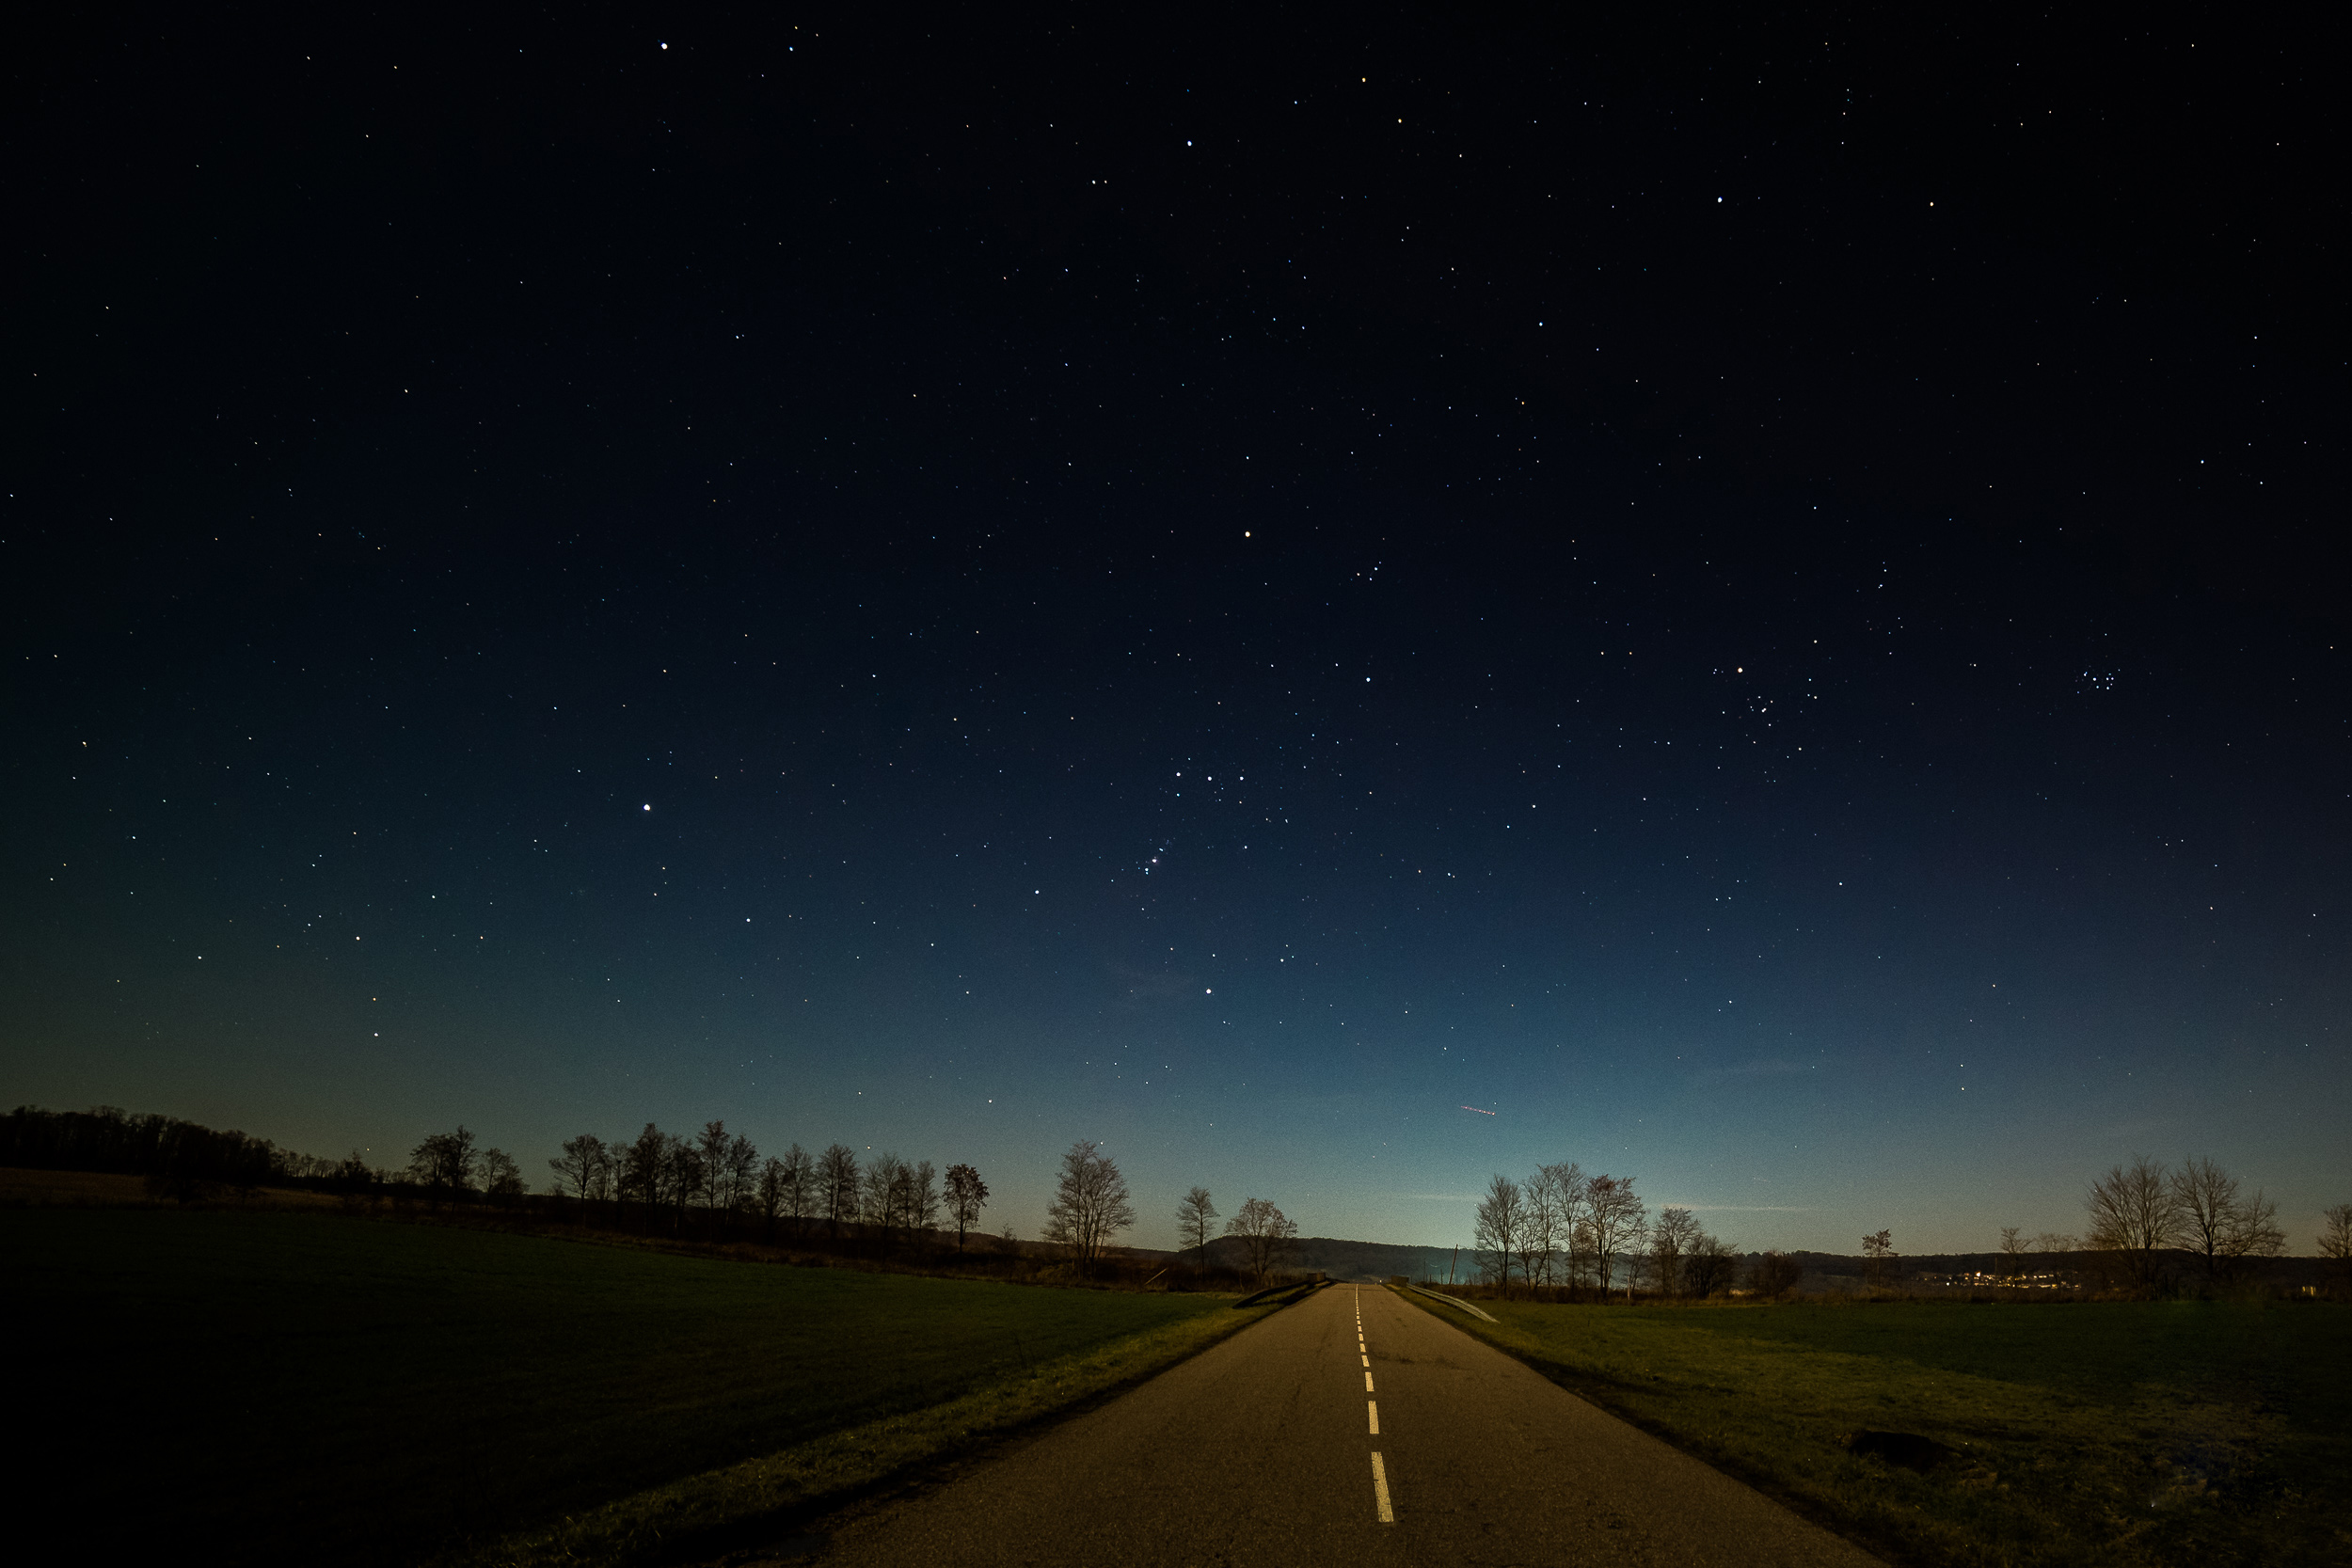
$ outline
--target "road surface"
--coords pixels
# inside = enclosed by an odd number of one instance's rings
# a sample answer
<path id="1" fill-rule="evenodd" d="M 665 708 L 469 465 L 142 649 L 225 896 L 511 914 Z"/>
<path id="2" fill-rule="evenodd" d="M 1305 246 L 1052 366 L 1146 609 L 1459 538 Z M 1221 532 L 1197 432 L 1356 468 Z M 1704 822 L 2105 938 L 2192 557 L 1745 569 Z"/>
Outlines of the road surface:
<path id="1" fill-rule="evenodd" d="M 1334 1552 L 1369 1563 L 1669 1565 L 1864 1567 L 1877 1560 L 1750 1489 L 1588 1404 L 1435 1315 L 1377 1286 L 1337 1285 L 1282 1310 L 1127 1394 L 930 1494 L 845 1526 L 823 1552 L 827 1563 L 891 1568 L 1120 1568 L 1164 1564 L 1264 1568 Z"/>

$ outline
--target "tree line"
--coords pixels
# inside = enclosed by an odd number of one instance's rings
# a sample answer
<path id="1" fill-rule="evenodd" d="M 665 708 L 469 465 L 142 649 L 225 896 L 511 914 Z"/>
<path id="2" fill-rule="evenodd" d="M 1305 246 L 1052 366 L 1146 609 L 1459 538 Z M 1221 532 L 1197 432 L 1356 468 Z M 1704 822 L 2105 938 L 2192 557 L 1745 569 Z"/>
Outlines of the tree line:
<path id="1" fill-rule="evenodd" d="M 270 1185 L 294 1185 L 319 1180 L 341 1164 L 282 1148 L 271 1141 L 158 1114 L 133 1114 L 117 1107 L 100 1106 L 85 1112 L 55 1112 L 23 1105 L 0 1119 L 0 1166 L 112 1173 L 145 1177 L 151 1194 L 185 1198 L 214 1187 L 248 1191 Z"/>
<path id="2" fill-rule="evenodd" d="M 2238 1178 L 2208 1157 L 2186 1158 L 2178 1167 L 2136 1154 L 2128 1164 L 2117 1164 L 2092 1181 L 2085 1196 L 2089 1249 L 2120 1259 L 2129 1283 L 2143 1292 L 2163 1289 L 2171 1264 L 2184 1253 L 2209 1284 L 2226 1284 L 2241 1276 L 2255 1259 L 2276 1257 L 2284 1250 L 2287 1236 L 2278 1222 L 2276 1204 L 2258 1188 L 2249 1191 Z M 2322 1254 L 2343 1262 L 2352 1259 L 2352 1205 L 2338 1205 L 2327 1212 L 2319 1241 Z"/>
<path id="3" fill-rule="evenodd" d="M 1632 1291 L 1643 1284 L 1661 1294 L 1704 1296 L 1730 1286 L 1741 1257 L 1729 1243 L 1703 1230 L 1689 1208 L 1668 1205 L 1652 1216 L 1633 1177 L 1586 1173 L 1573 1161 L 1541 1165 L 1522 1182 L 1497 1173 L 1477 1206 L 1473 1225 L 1473 1262 L 1483 1278 L 1507 1291 L 1517 1283 L 1532 1291 L 1546 1289 Z M 1776 1295 L 1795 1283 L 1793 1261 L 1770 1253 L 1758 1287 Z"/>
<path id="4" fill-rule="evenodd" d="M 756 1222 L 771 1238 L 783 1227 L 803 1236 L 820 1226 L 834 1240 L 850 1228 L 870 1239 L 902 1240 L 953 1227 L 960 1251 L 991 1196 L 978 1171 L 968 1164 L 952 1164 L 943 1173 L 930 1160 L 909 1161 L 891 1151 L 860 1160 L 855 1151 L 837 1142 L 813 1154 L 795 1141 L 784 1153 L 762 1156 L 752 1140 L 714 1118 L 694 1134 L 667 1133 L 650 1121 L 632 1138 L 610 1142 L 586 1132 L 564 1142 L 561 1154 L 549 1160 L 553 1196 L 584 1204 L 608 1204 L 623 1221 L 633 1218 L 644 1228 L 680 1230 L 697 1213 L 723 1237 L 739 1222 Z"/>
<path id="5" fill-rule="evenodd" d="M 974 1165 L 858 1154 L 837 1142 L 812 1155 L 798 1144 L 764 1158 L 751 1140 L 714 1119 L 692 1135 L 668 1133 L 650 1122 L 632 1139 L 608 1141 L 581 1132 L 550 1160 L 549 1199 L 605 1209 L 619 1223 L 676 1233 L 694 1227 L 724 1237 L 750 1228 L 901 1243 L 953 1232 L 960 1252 L 987 1207 L 990 1190 Z M 137 1174 L 154 1195 L 191 1198 L 212 1190 L 281 1186 L 435 1202 L 520 1205 L 531 1193 L 518 1162 L 463 1128 L 425 1136 L 402 1168 L 373 1166 L 359 1150 L 335 1161 L 300 1153 L 240 1132 L 106 1106 L 72 1113 L 21 1106 L 0 1117 L 0 1166 Z M 1651 1213 L 1630 1176 L 1587 1175 L 1573 1162 L 1541 1166 L 1522 1182 L 1496 1174 L 1476 1211 L 1471 1256 L 1478 1274 L 1503 1290 L 1651 1290 L 1665 1296 L 1706 1295 L 1733 1285 L 1741 1257 L 1677 1205 Z M 2275 1203 L 2207 1157 L 2170 1164 L 2137 1156 L 2095 1179 L 2085 1196 L 2089 1228 L 2079 1244 L 2141 1291 L 2159 1290 L 2184 1262 L 2216 1285 L 2241 1277 L 2254 1260 L 2278 1256 L 2287 1243 Z M 1124 1177 L 1098 1142 L 1079 1141 L 1062 1155 L 1041 1237 L 1089 1272 L 1099 1267 L 1137 1216 Z M 1292 1256 L 1299 1229 L 1272 1201 L 1252 1196 L 1224 1225 L 1208 1188 L 1194 1186 L 1176 1208 L 1181 1252 L 1204 1268 L 1214 1241 L 1233 1239 L 1245 1275 L 1262 1283 Z M 2075 1236 L 2000 1231 L 2010 1272 L 2076 1251 Z M 2352 1203 L 2326 1210 L 2317 1243 L 2352 1289 Z M 1747 1261 L 1745 1284 L 1760 1295 L 1785 1294 L 1802 1273 L 1796 1259 L 1770 1251 Z M 1889 1231 L 1862 1239 L 1868 1277 L 1880 1281 L 1896 1259 Z"/>
<path id="6" fill-rule="evenodd" d="M 528 1201 L 572 1207 L 646 1232 L 702 1234 L 723 1240 L 750 1232 L 903 1244 L 951 1234 L 962 1252 L 990 1202 L 990 1187 L 974 1164 L 859 1153 L 837 1142 L 813 1153 L 796 1143 L 765 1157 L 751 1139 L 714 1118 L 692 1134 L 670 1133 L 650 1121 L 632 1138 L 608 1140 L 587 1132 L 564 1140 L 549 1166 L 546 1196 L 534 1196 L 518 1161 L 462 1126 L 423 1136 L 401 1166 L 373 1165 L 359 1149 L 337 1161 L 308 1155 L 236 1132 L 111 1107 L 64 1113 L 23 1106 L 0 1119 L 0 1165 L 141 1175 L 153 1193 L 189 1199 L 224 1188 L 245 1193 L 274 1185 L 448 1207 L 483 1203 L 511 1208 Z M 1138 1216 L 1123 1174 L 1099 1142 L 1080 1140 L 1060 1160 L 1041 1238 L 1089 1274 L 1102 1266 Z M 1252 1196 L 1222 1230 L 1240 1241 L 1245 1271 L 1261 1281 L 1285 1259 L 1298 1229 L 1271 1201 Z M 1207 1189 L 1195 1186 L 1181 1204 L 1178 1222 L 1197 1268 L 1204 1266 L 1218 1212 Z"/>

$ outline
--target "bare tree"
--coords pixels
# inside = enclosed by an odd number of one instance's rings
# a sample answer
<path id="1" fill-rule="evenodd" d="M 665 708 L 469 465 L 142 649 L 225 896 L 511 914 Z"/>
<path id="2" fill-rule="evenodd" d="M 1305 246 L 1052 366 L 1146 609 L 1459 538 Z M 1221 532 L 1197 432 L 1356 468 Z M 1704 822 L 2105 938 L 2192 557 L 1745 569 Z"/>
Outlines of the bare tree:
<path id="1" fill-rule="evenodd" d="M 1700 1227 L 1688 1208 L 1670 1206 L 1662 1208 L 1648 1232 L 1649 1253 L 1654 1279 L 1661 1292 L 1670 1297 L 1679 1295 L 1683 1289 L 1685 1261 L 1702 1235 Z"/>
<path id="2" fill-rule="evenodd" d="M 1480 1200 L 1475 1211 L 1472 1241 L 1474 1264 L 1508 1294 L 1513 1268 L 1522 1244 L 1527 1222 L 1524 1193 L 1517 1182 L 1498 1173 L 1491 1177 L 1486 1195 Z"/>
<path id="3" fill-rule="evenodd" d="M 2242 1201 L 2238 1214 L 2226 1240 L 2233 1258 L 2241 1269 L 2246 1259 L 2275 1257 L 2285 1249 L 2286 1234 L 2277 1222 L 2277 1205 L 2258 1188 L 2251 1196 Z"/>
<path id="4" fill-rule="evenodd" d="M 1755 1292 L 1768 1298 L 1779 1298 L 1794 1289 L 1802 1278 L 1803 1265 L 1799 1259 L 1777 1251 L 1768 1250 L 1755 1259 L 1750 1275 L 1750 1286 Z"/>
<path id="5" fill-rule="evenodd" d="M 1690 1295 L 1702 1299 L 1731 1287 L 1739 1256 L 1732 1246 L 1713 1235 L 1702 1232 L 1692 1240 L 1682 1260 L 1684 1288 Z"/>
<path id="6" fill-rule="evenodd" d="M 660 1132 L 656 1124 L 649 1121 L 638 1136 L 623 1148 L 619 1181 L 624 1196 L 633 1193 L 643 1204 L 648 1230 L 662 1200 L 667 1135 Z"/>
<path id="7" fill-rule="evenodd" d="M 2019 1227 L 2004 1227 L 2000 1233 L 2000 1250 L 2005 1258 L 2005 1273 L 2012 1278 L 2023 1272 L 2023 1259 L 2026 1245 Z"/>
<path id="8" fill-rule="evenodd" d="M 2095 1180 L 2085 1197 L 2090 1230 L 2086 1243 L 2090 1248 L 2118 1255 L 2127 1275 L 2141 1291 L 2153 1290 L 2162 1281 L 2162 1253 L 2180 1240 L 2184 1218 L 2176 1191 L 2163 1164 L 2136 1155 L 2130 1166 L 2116 1165 L 2106 1175 Z"/>
<path id="9" fill-rule="evenodd" d="M 2208 1280 L 2217 1282 L 2236 1275 L 2248 1258 L 2274 1256 L 2284 1246 L 2285 1235 L 2276 1223 L 2276 1205 L 2259 1193 L 2245 1195 L 2238 1180 L 2208 1158 L 2191 1158 L 2170 1176 L 2172 1194 L 2182 1217 L 2182 1232 L 2189 1249 L 2201 1256 Z"/>
<path id="10" fill-rule="evenodd" d="M 937 1174 L 931 1162 L 927 1160 L 915 1164 L 910 1174 L 909 1224 L 919 1236 L 926 1236 L 937 1227 L 940 1210 L 940 1196 Z"/>
<path id="11" fill-rule="evenodd" d="M 1181 1249 L 1196 1253 L 1196 1268 L 1206 1261 L 1205 1248 L 1214 1234 L 1212 1227 L 1214 1221 L 1219 1216 L 1208 1189 L 1196 1184 L 1181 1201 L 1177 1212 Z"/>
<path id="12" fill-rule="evenodd" d="M 605 1147 L 602 1140 L 592 1134 L 584 1132 L 562 1144 L 563 1156 L 548 1161 L 558 1179 L 555 1190 L 560 1196 L 565 1184 L 570 1186 L 574 1196 L 584 1203 L 590 1196 L 605 1157 Z"/>
<path id="13" fill-rule="evenodd" d="M 521 1179 L 519 1167 L 513 1158 L 500 1148 L 485 1148 L 479 1158 L 478 1167 L 486 1196 L 490 1201 L 502 1207 L 510 1207 L 519 1202 L 528 1188 Z"/>
<path id="14" fill-rule="evenodd" d="M 476 1172 L 475 1135 L 461 1125 L 453 1132 L 430 1134 L 412 1151 L 410 1170 L 434 1197 L 442 1201 L 470 1196 Z"/>
<path id="15" fill-rule="evenodd" d="M 1534 1267 L 1534 1281 L 1547 1286 L 1554 1282 L 1556 1272 L 1564 1277 L 1573 1277 L 1574 1236 L 1584 1197 L 1586 1180 L 1575 1161 L 1541 1165 L 1527 1184 L 1528 1241 L 1523 1252 Z"/>
<path id="16" fill-rule="evenodd" d="M 1895 1253 L 1889 1228 L 1882 1229 L 1862 1239 L 1867 1278 L 1874 1289 L 1883 1284 Z"/>
<path id="17" fill-rule="evenodd" d="M 1618 1258 L 1636 1247 L 1646 1224 L 1646 1205 L 1634 1193 L 1635 1177 L 1615 1178 L 1605 1175 L 1596 1175 L 1587 1182 L 1583 1214 L 1577 1230 L 1594 1264 L 1597 1280 L 1604 1295 L 1610 1287 Z M 1629 1301 L 1632 1288 L 1629 1281 Z"/>
<path id="18" fill-rule="evenodd" d="M 2210 1158 L 2190 1158 L 2169 1175 L 2169 1195 L 2179 1216 L 2178 1235 L 2190 1251 L 2200 1254 L 2208 1278 L 2218 1278 L 2229 1261 L 2224 1239 L 2232 1227 L 2240 1200 L 2239 1182 Z"/>
<path id="19" fill-rule="evenodd" d="M 1097 1142 L 1079 1140 L 1065 1153 L 1054 1197 L 1048 1204 L 1044 1239 L 1069 1248 L 1084 1271 L 1092 1271 L 1118 1231 L 1134 1225 L 1136 1215 L 1123 1177 Z"/>
<path id="20" fill-rule="evenodd" d="M 763 1235 L 772 1242 L 778 1217 L 784 1208 L 787 1182 L 785 1161 L 771 1155 L 760 1167 L 755 1187 L 755 1208 L 761 1219 Z"/>
<path id="21" fill-rule="evenodd" d="M 745 1135 L 736 1134 L 729 1141 L 724 1153 L 724 1212 L 730 1212 L 752 1206 L 757 1197 L 756 1186 L 760 1166 L 758 1154 L 753 1142 Z"/>
<path id="22" fill-rule="evenodd" d="M 2322 1228 L 2316 1241 L 2322 1256 L 2334 1261 L 2341 1287 L 2352 1287 L 2352 1203 L 2335 1205 L 2324 1212 Z"/>
<path id="23" fill-rule="evenodd" d="M 2054 1265 L 2055 1259 L 2074 1253 L 2077 1247 L 2077 1240 L 2073 1234 L 2045 1231 L 2037 1234 L 2030 1243 L 2030 1249 L 2046 1268 Z"/>
<path id="24" fill-rule="evenodd" d="M 780 1160 L 781 1212 L 792 1220 L 797 1234 L 816 1208 L 816 1167 L 809 1155 L 795 1141 Z"/>
<path id="25" fill-rule="evenodd" d="M 704 1189 L 706 1178 L 703 1158 L 695 1141 L 680 1136 L 665 1135 L 662 1168 L 667 1200 L 673 1212 L 671 1221 L 674 1233 L 685 1231 L 689 1203 Z"/>
<path id="26" fill-rule="evenodd" d="M 1262 1285 L 1267 1275 L 1284 1258 L 1297 1234 L 1297 1226 L 1268 1199 L 1249 1197 L 1228 1222 L 1224 1233 L 1240 1238 L 1245 1250 L 1246 1265 L 1253 1282 Z"/>
<path id="27" fill-rule="evenodd" d="M 827 1220 L 831 1234 L 837 1239 L 842 1224 L 856 1220 L 862 1183 L 855 1152 L 837 1142 L 829 1146 L 818 1159 L 817 1180 L 817 1209 Z"/>
<path id="28" fill-rule="evenodd" d="M 948 1215 L 957 1224 L 958 1252 L 962 1252 L 967 1230 L 977 1224 L 981 1210 L 985 1207 L 989 1190 L 976 1168 L 967 1164 L 957 1164 L 948 1168 L 946 1178 L 946 1196 Z"/>
<path id="29" fill-rule="evenodd" d="M 694 1145 L 698 1190 L 691 1196 L 707 1208 L 721 1213 L 730 1205 L 727 1185 L 729 1138 L 723 1120 L 715 1119 L 706 1124 Z"/>
<path id="30" fill-rule="evenodd" d="M 865 1165 L 862 1217 L 866 1224 L 877 1228 L 886 1241 L 902 1226 L 904 1212 L 910 1194 L 911 1172 L 905 1162 L 892 1151 L 873 1156 Z"/>

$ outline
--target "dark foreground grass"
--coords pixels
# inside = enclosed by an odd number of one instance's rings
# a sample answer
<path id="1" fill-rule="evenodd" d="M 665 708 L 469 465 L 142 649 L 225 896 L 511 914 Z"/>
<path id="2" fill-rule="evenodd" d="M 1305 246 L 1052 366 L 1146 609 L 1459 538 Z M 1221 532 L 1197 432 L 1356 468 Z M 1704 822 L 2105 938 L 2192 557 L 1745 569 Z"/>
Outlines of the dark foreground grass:
<path id="1" fill-rule="evenodd" d="M 1481 1302 L 1501 1322 L 1484 1325 L 1441 1307 L 1428 1309 L 1535 1365 L 1560 1383 L 1787 1500 L 1802 1512 L 1901 1562 L 1945 1566 L 2352 1563 L 2352 1521 L 2342 1509 L 2352 1463 L 2352 1310 L 2336 1304 L 2169 1303 L 1988 1306 L 1960 1303 L 1625 1308 Z M 1924 1476 L 1847 1453 L 1844 1436 L 1864 1428 L 1921 1433 L 1958 1450 L 1958 1459 Z"/>
<path id="2" fill-rule="evenodd" d="M 313 1214 L 32 1210 L 0 1212 L 14 1338 L 16 1430 L 39 1449 L 24 1491 L 93 1559 L 390 1564 L 485 1550 L 503 1560 L 630 1561 L 692 1545 L 691 1537 L 836 1493 L 1167 1364 L 1259 1314 L 1232 1312 L 1226 1299 L 1056 1290 L 693 1259 L 545 1239 Z M 783 1455 L 755 1476 L 743 1462 Z"/>

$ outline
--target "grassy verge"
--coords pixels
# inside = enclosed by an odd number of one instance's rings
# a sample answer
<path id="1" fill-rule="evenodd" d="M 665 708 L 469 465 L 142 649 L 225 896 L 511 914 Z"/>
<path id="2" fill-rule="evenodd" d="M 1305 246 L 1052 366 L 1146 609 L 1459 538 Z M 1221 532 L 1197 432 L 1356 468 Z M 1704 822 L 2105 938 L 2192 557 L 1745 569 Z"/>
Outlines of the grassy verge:
<path id="1" fill-rule="evenodd" d="M 83 1554 L 109 1561 L 190 1554 L 225 1563 L 405 1564 L 563 1518 L 582 1521 L 612 1500 L 684 1486 L 696 1520 L 734 1508 L 696 1481 L 757 1455 L 796 1455 L 809 1497 L 912 1461 L 914 1431 L 891 1426 L 964 1402 L 963 1430 L 999 1431 L 1252 1320 L 1224 1298 L 1055 1289 L 752 1263 L 319 1212 L 0 1208 L 0 1255 L 8 1259 L 19 1425 L 40 1436 L 16 1474 L 22 1490 L 72 1521 Z M 811 1447 L 855 1429 L 873 1453 L 864 1461 Z"/>
<path id="2" fill-rule="evenodd" d="M 1424 1309 L 1530 1363 L 1555 1381 L 1901 1562 L 1962 1568 L 2352 1561 L 2352 1526 L 2332 1503 L 2352 1465 L 2352 1311 L 2332 1304 L 1907 1305 L 1703 1308 L 1558 1307 L 1490 1300 L 1491 1325 L 1431 1303 Z M 1920 1433 L 1956 1449 L 1957 1458 L 1924 1475 L 1849 1453 L 1844 1438 L 1862 1428 Z"/>
<path id="3" fill-rule="evenodd" d="M 1017 1374 L 936 1406 L 862 1425 L 774 1453 L 660 1486 L 455 1558 L 451 1568 L 550 1568 L 559 1564 L 611 1568 L 706 1558 L 773 1542 L 791 1533 L 796 1522 L 900 1481 L 936 1472 L 1006 1436 L 1096 1402 L 1174 1365 L 1274 1310 L 1271 1306 L 1190 1319 Z"/>

